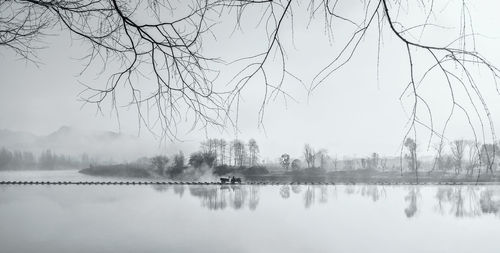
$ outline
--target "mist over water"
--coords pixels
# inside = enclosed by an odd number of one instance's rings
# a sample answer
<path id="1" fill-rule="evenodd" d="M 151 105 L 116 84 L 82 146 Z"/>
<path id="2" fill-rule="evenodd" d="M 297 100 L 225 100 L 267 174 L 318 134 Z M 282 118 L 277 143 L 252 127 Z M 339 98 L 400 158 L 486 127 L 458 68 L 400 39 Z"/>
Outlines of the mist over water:
<path id="1" fill-rule="evenodd" d="M 239 185 L 105 186 L 25 186 L 3 185 L 0 190 L 0 243 L 4 252 L 257 252 L 473 252 L 481 244 L 481 252 L 498 252 L 497 237 L 500 232 L 500 186 L 442 186 L 310 185 L 292 185 L 270 186 Z M 50 175 L 46 173 L 43 177 L 48 180 L 82 179 L 90 176 L 79 174 L 75 171 L 66 171 Z M 15 175 L 11 172 L 8 176 L 0 172 L 1 179 L 27 177 L 27 175 Z"/>

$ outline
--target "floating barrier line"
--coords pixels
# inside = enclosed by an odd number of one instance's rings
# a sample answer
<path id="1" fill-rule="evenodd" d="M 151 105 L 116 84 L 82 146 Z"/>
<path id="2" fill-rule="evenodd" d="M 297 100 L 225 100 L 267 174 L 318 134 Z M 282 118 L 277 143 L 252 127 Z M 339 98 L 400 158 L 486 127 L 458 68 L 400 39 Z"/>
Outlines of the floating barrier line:
<path id="1" fill-rule="evenodd" d="M 186 181 L 0 181 L 0 185 L 226 185 L 230 186 L 239 185 L 354 185 L 358 184 L 363 185 L 461 185 L 484 184 L 498 184 L 498 182 L 418 182 L 420 183 L 412 182 L 390 181 L 385 181 L 365 183 L 361 182 L 360 183 L 350 182 L 287 182 L 265 181 L 252 181 L 230 184 L 232 183 L 210 182 Z"/>

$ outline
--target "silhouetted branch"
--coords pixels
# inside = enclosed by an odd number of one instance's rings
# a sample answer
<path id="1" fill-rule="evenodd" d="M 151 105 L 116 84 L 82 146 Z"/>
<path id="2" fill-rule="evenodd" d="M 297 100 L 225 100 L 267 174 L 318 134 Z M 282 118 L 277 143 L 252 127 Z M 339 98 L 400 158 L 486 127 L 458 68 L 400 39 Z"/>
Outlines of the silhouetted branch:
<path id="1" fill-rule="evenodd" d="M 259 112 L 259 125 L 263 123 L 266 104 L 278 97 L 295 100 L 283 85 L 288 78 L 304 85 L 301 77 L 289 69 L 286 46 L 280 35 L 287 29 L 294 29 L 294 8 L 305 8 L 309 13 L 309 24 L 316 19 L 323 18 L 325 33 L 332 44 L 337 21 L 352 28 L 352 33 L 340 34 L 347 39 L 331 58 L 330 62 L 316 74 L 308 88 L 310 93 L 323 84 L 353 58 L 370 27 L 378 32 L 377 73 L 379 67 L 381 39 L 382 33 L 386 30 L 404 46 L 409 68 L 408 79 L 400 99 L 406 95 L 412 97 L 411 109 L 404 141 L 418 125 L 430 131 L 429 147 L 434 136 L 443 139 L 450 120 L 456 111 L 462 112 L 473 130 L 476 141 L 478 137 L 473 122 L 477 119 L 481 125 L 482 141 L 486 142 L 484 118 L 488 123 L 494 141 L 496 137 L 489 109 L 471 72 L 471 66 L 483 67 L 490 73 L 499 95 L 498 81 L 500 71 L 475 50 L 475 35 L 468 6 L 461 0 L 461 16 L 459 33 L 455 40 L 443 46 L 431 44 L 423 40 L 424 31 L 430 28 L 450 29 L 430 22 L 435 15 L 435 0 L 419 1 L 415 3 L 426 18 L 419 24 L 406 25 L 398 20 L 403 1 L 375 0 L 363 1 L 359 19 L 344 15 L 339 6 L 350 1 L 334 0 L 311 1 L 306 4 L 299 1 L 285 0 L 210 0 L 174 1 L 72 0 L 1 0 L 0 5 L 0 46 L 8 47 L 25 59 L 33 60 L 41 38 L 47 30 L 59 28 L 70 32 L 71 36 L 83 40 L 90 46 L 90 51 L 81 59 L 86 61 L 83 72 L 97 61 L 102 64 L 103 70 L 109 68 L 114 70 L 104 86 L 86 84 L 81 96 L 86 103 L 95 104 L 100 111 L 103 103 L 110 102 L 114 111 L 118 111 L 118 97 L 129 96 L 125 107 L 134 107 L 138 114 L 139 122 L 152 132 L 159 126 L 163 137 L 176 138 L 179 123 L 187 119 L 192 123 L 192 128 L 213 126 L 218 127 L 237 126 L 240 99 L 245 88 L 252 82 L 260 82 L 263 87 L 262 101 Z M 260 16 L 251 18 L 256 21 L 258 32 L 265 35 L 264 46 L 258 52 L 246 54 L 229 64 L 242 64 L 227 86 L 219 84 L 219 64 L 225 63 L 225 59 L 209 57 L 209 53 L 203 51 L 205 38 L 216 37 L 214 26 L 223 21 L 225 17 L 234 17 L 235 29 L 242 29 L 241 22 L 251 7 L 261 7 Z M 442 76 L 442 82 L 448 86 L 451 109 L 442 129 L 436 130 L 431 106 L 419 90 L 431 72 L 439 72 Z M 455 97 L 459 88 L 467 94 L 472 111 Z M 422 106 L 430 121 L 422 120 L 417 109 Z M 417 56 L 424 55 L 433 60 L 432 65 L 420 60 Z M 422 75 L 418 76 L 417 69 L 426 69 Z M 142 83 L 143 79 L 155 81 Z M 412 33 L 420 31 L 418 35 Z"/>

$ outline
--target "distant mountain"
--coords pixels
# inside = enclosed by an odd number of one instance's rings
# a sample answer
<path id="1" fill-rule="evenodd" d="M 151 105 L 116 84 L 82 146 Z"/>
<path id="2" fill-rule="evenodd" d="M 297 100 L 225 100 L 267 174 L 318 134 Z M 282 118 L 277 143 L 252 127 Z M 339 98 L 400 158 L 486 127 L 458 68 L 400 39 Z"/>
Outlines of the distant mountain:
<path id="1" fill-rule="evenodd" d="M 109 160 L 117 160 L 117 162 L 126 161 L 130 161 L 143 156 L 148 156 L 158 153 L 157 143 L 153 141 L 148 141 L 129 135 L 108 131 L 89 131 L 67 126 L 63 126 L 56 131 L 45 136 L 38 136 L 31 133 L 6 130 L 0 130 L 0 147 L 3 147 L 14 150 L 20 150 L 38 153 L 44 150 L 49 149 L 57 153 L 75 156 L 79 156 L 85 153 L 93 157 Z"/>
<path id="2" fill-rule="evenodd" d="M 121 134 L 109 131 L 85 131 L 71 127 L 63 126 L 56 131 L 46 136 L 38 138 L 36 142 L 38 146 L 49 146 L 55 148 L 66 148 L 73 147 L 71 148 L 86 147 L 90 144 L 93 149 L 105 145 L 103 146 L 108 146 L 111 144 L 126 142 L 131 142 L 131 144 L 134 142 L 139 141 L 139 139 L 133 136 Z"/>

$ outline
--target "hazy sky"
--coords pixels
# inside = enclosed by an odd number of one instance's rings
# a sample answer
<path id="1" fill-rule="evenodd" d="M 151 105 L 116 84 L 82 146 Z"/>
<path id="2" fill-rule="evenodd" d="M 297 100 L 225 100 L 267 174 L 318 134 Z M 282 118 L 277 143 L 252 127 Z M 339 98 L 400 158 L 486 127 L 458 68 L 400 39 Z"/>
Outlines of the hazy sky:
<path id="1" fill-rule="evenodd" d="M 236 135 L 230 128 L 225 134 L 209 128 L 208 137 L 240 138 L 246 140 L 252 137 L 258 141 L 263 157 L 274 158 L 285 152 L 299 157 L 304 143 L 308 143 L 317 148 L 326 148 L 332 156 L 363 156 L 375 151 L 387 155 L 397 155 L 405 132 L 407 115 L 401 105 L 411 103 L 411 97 L 401 102 L 399 98 L 409 80 L 407 54 L 404 47 L 393 35 L 387 32 L 388 26 L 384 27 L 378 82 L 377 77 L 377 31 L 372 28 L 349 63 L 310 95 L 299 82 L 287 80 L 284 87 L 297 101 L 278 99 L 267 106 L 264 121 L 264 128 L 258 126 L 258 113 L 263 94 L 263 87 L 257 77 L 244 91 L 240 106 L 239 131 Z M 83 88 L 79 82 L 102 84 L 107 80 L 106 72 L 101 76 L 90 75 L 78 76 L 83 64 L 78 58 L 85 55 L 88 45 L 79 41 L 71 40 L 67 33 L 54 30 L 53 35 L 43 38 L 45 48 L 38 51 L 40 66 L 25 62 L 4 47 L 0 47 L 0 128 L 46 134 L 56 130 L 62 125 L 69 125 L 84 129 L 120 131 L 131 134 L 138 134 L 138 121 L 134 110 L 120 109 L 120 129 L 114 115 L 108 108 L 100 115 L 92 105 L 83 106 L 77 95 Z M 324 23 L 319 19 L 307 26 L 305 6 L 294 6 L 295 16 L 294 44 L 290 27 L 286 26 L 280 35 L 287 47 L 287 59 L 290 69 L 308 85 L 314 75 L 331 60 L 338 48 L 348 38 L 344 34 L 352 30 L 344 23 L 335 23 L 334 38 L 331 46 L 323 32 Z M 491 0 L 469 2 L 475 32 L 486 36 L 476 36 L 477 49 L 493 63 L 500 67 L 500 31 L 499 2 Z M 258 14 L 258 10 L 245 14 L 249 24 L 243 22 L 243 31 L 232 32 L 234 20 L 225 20 L 216 30 L 218 34 L 217 40 L 208 40 L 206 51 L 209 55 L 223 56 L 229 60 L 261 42 L 256 34 L 263 34 L 262 28 L 256 28 L 252 15 Z M 424 95 L 428 96 L 438 128 L 442 126 L 450 107 L 449 91 L 442 78 L 437 74 L 430 76 L 421 88 Z M 478 74 L 478 81 L 496 124 L 500 116 L 500 97 L 496 93 L 494 85 L 484 70 L 474 69 Z M 458 113 L 448 127 L 448 137 L 453 138 L 471 138 L 471 131 L 464 116 Z M 438 10 L 432 18 L 441 25 L 457 27 L 460 23 L 460 10 L 452 7 L 444 11 Z M 183 146 L 197 147 L 197 143 L 206 137 L 206 131 L 197 130 L 178 135 L 184 141 Z M 422 37 L 426 42 L 450 41 L 450 35 L 433 28 Z M 402 11 L 398 20 L 408 22 L 407 27 L 419 22 L 417 18 L 409 17 Z M 344 7 L 346 15 L 359 16 L 360 10 L 358 5 Z M 419 129 L 420 142 L 424 144 L 428 139 L 428 132 Z M 150 134 L 142 130 L 141 138 L 151 138 Z M 466 99 L 463 93 L 457 92 L 459 98 Z M 428 59 L 423 57 L 420 62 L 429 63 Z"/>

